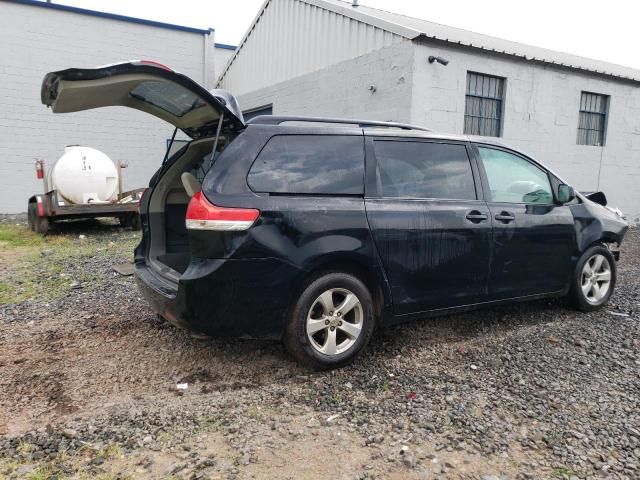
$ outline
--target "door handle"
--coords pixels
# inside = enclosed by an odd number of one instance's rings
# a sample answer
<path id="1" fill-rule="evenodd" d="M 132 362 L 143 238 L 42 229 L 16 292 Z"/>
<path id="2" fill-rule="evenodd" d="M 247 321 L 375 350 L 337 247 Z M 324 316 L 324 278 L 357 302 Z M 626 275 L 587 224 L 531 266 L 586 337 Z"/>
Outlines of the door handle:
<path id="1" fill-rule="evenodd" d="M 509 212 L 503 211 L 498 214 L 496 214 L 494 218 L 499 221 L 504 223 L 508 223 L 513 221 L 515 220 L 515 216 L 511 213 Z"/>
<path id="2" fill-rule="evenodd" d="M 488 219 L 487 215 L 477 210 L 473 210 L 466 215 L 466 219 L 467 219 L 473 223 L 479 223 L 483 221 Z"/>

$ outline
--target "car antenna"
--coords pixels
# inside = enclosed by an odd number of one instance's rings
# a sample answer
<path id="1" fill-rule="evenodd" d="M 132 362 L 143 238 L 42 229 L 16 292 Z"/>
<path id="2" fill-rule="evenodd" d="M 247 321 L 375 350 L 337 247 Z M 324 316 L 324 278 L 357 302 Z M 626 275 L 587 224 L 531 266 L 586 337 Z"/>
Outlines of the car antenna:
<path id="1" fill-rule="evenodd" d="M 177 126 L 174 130 L 169 143 L 168 144 L 162 164 L 164 165 L 168 158 L 170 150 L 174 142 L 174 140 L 178 129 Z"/>

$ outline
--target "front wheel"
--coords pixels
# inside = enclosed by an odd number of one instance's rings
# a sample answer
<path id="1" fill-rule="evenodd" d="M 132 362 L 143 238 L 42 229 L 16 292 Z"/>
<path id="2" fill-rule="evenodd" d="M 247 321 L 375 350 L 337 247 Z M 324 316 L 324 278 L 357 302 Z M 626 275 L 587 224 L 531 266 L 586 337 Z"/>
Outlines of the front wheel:
<path id="1" fill-rule="evenodd" d="M 570 300 L 577 309 L 585 312 L 598 310 L 606 305 L 613 292 L 616 281 L 616 266 L 614 257 L 606 247 L 596 245 L 586 250 L 580 258 L 576 266 L 569 295 Z"/>
<path id="2" fill-rule="evenodd" d="M 343 273 L 327 273 L 310 282 L 302 292 L 291 313 L 285 333 L 284 342 L 291 354 L 301 363 L 315 369 L 337 368 L 352 362 L 368 343 L 372 335 L 374 327 L 374 311 L 372 297 L 364 283 L 354 276 Z"/>

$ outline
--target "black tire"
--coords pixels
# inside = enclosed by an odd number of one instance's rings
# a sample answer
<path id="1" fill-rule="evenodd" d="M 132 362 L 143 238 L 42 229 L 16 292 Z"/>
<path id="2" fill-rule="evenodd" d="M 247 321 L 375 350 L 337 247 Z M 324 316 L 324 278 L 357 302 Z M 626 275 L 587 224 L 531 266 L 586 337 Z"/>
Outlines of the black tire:
<path id="1" fill-rule="evenodd" d="M 131 213 L 129 217 L 129 226 L 134 230 L 140 230 L 141 228 L 141 224 L 140 215 L 137 213 Z"/>
<path id="2" fill-rule="evenodd" d="M 605 247 L 601 245 L 596 245 L 587 249 L 582 255 L 578 261 L 575 268 L 569 293 L 568 298 L 572 306 L 580 311 L 587 312 L 598 310 L 605 306 L 608 302 L 614 290 L 616 282 L 616 263 L 614 258 L 610 251 Z M 599 299 L 590 298 L 591 291 L 585 294 L 583 287 L 583 281 L 586 281 L 584 271 L 586 263 L 592 261 L 593 257 L 599 255 L 604 257 L 608 263 L 610 274 L 610 278 L 606 294 Z M 601 289 L 602 284 L 596 281 Z"/>
<path id="3" fill-rule="evenodd" d="M 30 230 L 34 232 L 36 231 L 35 222 L 35 220 L 37 216 L 37 207 L 35 203 L 33 202 L 29 202 L 28 207 L 28 225 Z"/>
<path id="4" fill-rule="evenodd" d="M 288 350 L 297 361 L 306 366 L 316 370 L 336 368 L 344 366 L 352 362 L 362 351 L 371 339 L 375 325 L 374 303 L 371 294 L 365 284 L 353 275 L 336 272 L 328 272 L 315 277 L 307 283 L 291 310 L 284 334 L 284 343 Z M 312 343 L 307 334 L 307 318 L 311 313 L 312 307 L 318 307 L 320 297 L 323 293 L 332 291 L 331 298 L 335 298 L 338 305 L 346 296 L 341 300 L 340 295 L 353 293 L 359 302 L 360 307 L 356 306 L 342 318 L 346 322 L 351 322 L 348 315 L 356 315 L 361 323 L 357 323 L 360 327 L 359 334 L 353 339 L 347 335 L 341 326 L 326 327 L 326 332 L 318 332 L 319 335 L 328 335 L 330 327 L 335 333 L 335 338 L 343 337 L 342 341 L 338 343 L 338 347 L 345 342 L 353 342 L 345 351 L 329 355 L 320 352 Z M 336 310 L 331 322 L 338 322 L 340 313 Z M 341 320 L 338 325 L 344 325 Z"/>
<path id="5" fill-rule="evenodd" d="M 49 221 L 48 217 L 39 217 L 37 209 L 37 204 L 34 202 L 30 202 L 28 206 L 28 221 L 29 227 L 33 232 L 44 235 L 48 234 L 49 228 Z"/>
<path id="6" fill-rule="evenodd" d="M 130 213 L 128 214 L 123 214 L 118 217 L 121 227 L 126 228 L 130 228 L 134 230 L 140 230 L 140 218 L 138 213 Z"/>

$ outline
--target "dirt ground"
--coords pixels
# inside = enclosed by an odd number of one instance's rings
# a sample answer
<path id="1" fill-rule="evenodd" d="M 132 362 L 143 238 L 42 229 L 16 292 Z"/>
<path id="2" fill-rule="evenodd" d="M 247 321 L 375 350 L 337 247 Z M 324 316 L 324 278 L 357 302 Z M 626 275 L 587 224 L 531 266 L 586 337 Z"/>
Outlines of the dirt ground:
<path id="1" fill-rule="evenodd" d="M 0 443 L 0 478 L 55 478 L 314 479 L 318 478 L 383 479 L 640 478 L 640 232 L 632 230 L 623 246 L 618 288 L 609 306 L 600 312 L 581 314 L 568 309 L 561 300 L 534 302 L 415 322 L 377 332 L 368 351 L 352 366 L 332 372 L 312 373 L 294 363 L 278 342 L 200 340 L 156 318 L 137 292 L 133 278 L 112 271 L 115 264 L 130 263 L 140 234 L 105 222 L 86 222 L 62 227 L 43 239 L 28 232 L 21 219 L 6 219 L 0 225 Z"/>

